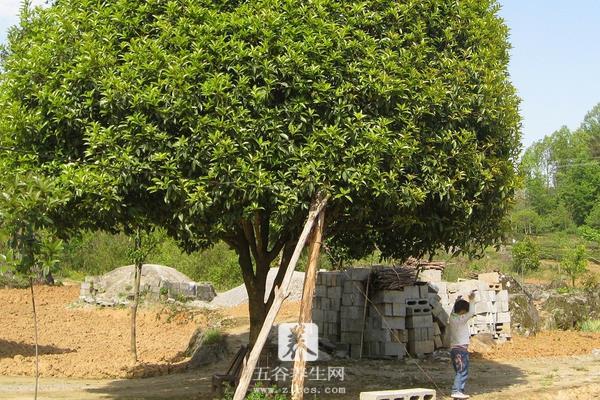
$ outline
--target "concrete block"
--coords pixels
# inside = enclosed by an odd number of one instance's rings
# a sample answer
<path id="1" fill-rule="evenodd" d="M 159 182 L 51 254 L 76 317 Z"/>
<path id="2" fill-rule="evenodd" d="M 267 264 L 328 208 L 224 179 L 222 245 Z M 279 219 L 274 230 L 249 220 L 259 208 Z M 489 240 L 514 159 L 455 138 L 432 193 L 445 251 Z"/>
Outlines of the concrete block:
<path id="1" fill-rule="evenodd" d="M 393 316 L 393 305 L 390 303 L 379 303 L 381 304 L 376 304 L 369 307 L 369 315 L 374 316 L 382 317 L 389 316 Z"/>
<path id="2" fill-rule="evenodd" d="M 436 303 L 431 311 L 433 315 L 437 318 L 441 320 L 446 320 L 449 316 L 446 312 L 441 304 L 437 303 L 437 305 Z"/>
<path id="3" fill-rule="evenodd" d="M 502 290 L 496 293 L 496 301 L 509 302 L 509 295 L 507 290 Z"/>
<path id="4" fill-rule="evenodd" d="M 364 311 L 363 307 L 353 306 L 345 306 L 340 308 L 340 318 L 343 319 L 356 319 L 354 320 L 362 319 Z"/>
<path id="5" fill-rule="evenodd" d="M 384 391 L 360 392 L 360 400 L 436 400 L 436 394 L 435 390 L 429 389 L 416 388 L 414 389 L 388 390 Z"/>
<path id="6" fill-rule="evenodd" d="M 491 284 L 498 284 L 500 281 L 500 277 L 499 273 L 495 272 L 492 272 L 488 273 L 484 273 L 478 274 L 478 280 Z"/>
<path id="7" fill-rule="evenodd" d="M 341 299 L 342 305 L 345 306 L 360 306 L 364 305 L 365 300 L 364 299 L 364 295 L 355 293 L 351 293 L 353 294 L 345 294 Z"/>
<path id="8" fill-rule="evenodd" d="M 427 300 L 428 299 L 430 304 L 432 304 L 432 305 L 440 302 L 441 298 L 441 296 L 436 293 L 429 292 L 427 296 Z"/>
<path id="9" fill-rule="evenodd" d="M 495 304 L 495 311 L 498 312 L 508 312 L 509 310 L 509 303 L 507 302 L 501 301 L 497 301 Z"/>
<path id="10" fill-rule="evenodd" d="M 406 302 L 405 301 L 407 307 L 411 306 L 424 308 L 425 307 L 429 305 L 429 301 L 427 299 L 413 298 L 411 299 L 407 299 Z"/>
<path id="11" fill-rule="evenodd" d="M 405 294 L 405 299 L 411 299 L 420 298 L 420 291 L 418 286 L 406 286 L 403 288 L 404 296 Z"/>
<path id="12" fill-rule="evenodd" d="M 403 343 L 393 342 L 382 343 L 383 350 L 382 348 L 383 351 L 382 351 L 385 356 L 396 356 L 400 358 L 404 356 L 406 353 L 406 347 Z"/>
<path id="13" fill-rule="evenodd" d="M 355 281 L 366 281 L 371 272 L 371 269 L 367 268 L 350 268 L 345 271 L 347 279 L 349 279 Z"/>
<path id="14" fill-rule="evenodd" d="M 448 284 L 449 283 L 440 281 L 441 282 L 430 282 L 429 286 L 437 292 L 440 297 L 443 293 L 447 293 L 448 289 Z"/>
<path id="15" fill-rule="evenodd" d="M 494 319 L 494 314 L 490 313 L 486 314 L 480 314 L 475 316 L 472 320 L 474 324 L 492 324 L 496 322 L 495 317 Z"/>
<path id="16" fill-rule="evenodd" d="M 407 315 L 406 308 L 406 307 L 404 304 L 400 303 L 393 303 L 392 306 L 392 315 L 395 316 L 401 316 L 403 317 Z"/>
<path id="17" fill-rule="evenodd" d="M 434 346 L 436 349 L 444 347 L 443 344 L 442 339 L 440 335 L 436 335 L 435 337 L 434 335 Z"/>
<path id="18" fill-rule="evenodd" d="M 435 349 L 435 345 L 433 340 L 426 341 L 418 341 L 414 342 L 408 341 L 408 349 L 409 353 L 414 354 L 426 354 L 433 353 Z"/>
<path id="19" fill-rule="evenodd" d="M 362 330 L 362 320 L 356 319 L 342 318 L 340 322 L 340 328 L 342 333 L 347 332 L 361 332 Z"/>
<path id="20" fill-rule="evenodd" d="M 419 288 L 419 297 L 423 299 L 428 299 L 429 287 L 429 286 L 425 284 L 426 285 L 420 285 L 416 286 Z"/>
<path id="21" fill-rule="evenodd" d="M 511 332 L 511 328 L 510 323 L 497 323 L 496 325 L 495 323 L 495 328 L 496 332 L 506 333 L 510 333 Z"/>
<path id="22" fill-rule="evenodd" d="M 366 341 L 375 342 L 383 342 L 390 341 L 390 331 L 386 329 L 380 328 L 370 328 L 365 330 L 365 339 Z"/>
<path id="23" fill-rule="evenodd" d="M 331 310 L 335 310 L 336 311 L 340 310 L 342 301 L 341 300 L 340 298 L 337 298 L 333 299 L 329 299 L 330 307 Z"/>
<path id="24" fill-rule="evenodd" d="M 316 285 L 315 288 L 314 295 L 318 297 L 327 297 L 327 287 L 323 285 Z"/>
<path id="25" fill-rule="evenodd" d="M 507 312 L 496 313 L 496 323 L 510 323 L 511 317 L 510 319 L 510 314 L 511 313 Z"/>
<path id="26" fill-rule="evenodd" d="M 429 328 L 413 328 L 407 330 L 408 336 L 408 342 L 428 341 L 433 340 L 433 327 Z"/>
<path id="27" fill-rule="evenodd" d="M 498 291 L 502 290 L 502 284 L 498 283 L 492 284 L 491 282 L 488 286 L 490 290 Z"/>
<path id="28" fill-rule="evenodd" d="M 479 314 L 483 314 L 492 313 L 496 311 L 494 304 L 490 302 L 485 301 L 487 302 L 477 302 L 473 305 L 474 309 L 474 313 Z"/>
<path id="29" fill-rule="evenodd" d="M 342 287 L 327 287 L 327 297 L 332 298 L 330 299 L 341 298 L 342 296 Z"/>
<path id="30" fill-rule="evenodd" d="M 313 322 L 319 321 L 323 321 L 324 319 L 324 314 L 322 310 L 313 308 L 312 311 L 312 318 Z"/>
<path id="31" fill-rule="evenodd" d="M 420 272 L 418 278 L 420 281 L 427 282 L 438 282 L 442 281 L 442 271 L 440 270 L 436 270 L 430 269 L 428 270 L 424 270 Z"/>
<path id="32" fill-rule="evenodd" d="M 433 326 L 433 319 L 431 314 L 424 314 L 422 315 L 414 315 L 406 317 L 406 328 L 425 328 Z"/>
<path id="33" fill-rule="evenodd" d="M 408 341 L 408 331 L 405 329 L 391 329 L 393 330 L 388 330 L 389 334 L 389 339 L 388 341 L 392 342 L 396 342 L 407 343 Z"/>
<path id="34" fill-rule="evenodd" d="M 376 292 L 371 298 L 373 302 L 378 303 L 403 303 L 407 297 L 404 291 L 396 290 L 384 290 Z"/>
<path id="35" fill-rule="evenodd" d="M 355 344 L 360 343 L 361 339 L 361 333 L 359 332 L 346 332 L 342 331 L 340 334 L 340 340 L 342 343 L 351 344 Z"/>
<path id="36" fill-rule="evenodd" d="M 431 314 L 431 309 L 429 305 L 425 306 L 407 306 L 406 308 L 406 312 L 407 316 Z"/>
<path id="37" fill-rule="evenodd" d="M 487 290 L 489 291 L 486 291 L 487 296 L 489 301 L 495 302 L 498 299 L 497 292 L 496 292 L 492 290 Z"/>
<path id="38" fill-rule="evenodd" d="M 406 321 L 404 317 L 386 317 L 384 321 L 382 321 L 382 328 L 391 329 L 406 329 Z"/>

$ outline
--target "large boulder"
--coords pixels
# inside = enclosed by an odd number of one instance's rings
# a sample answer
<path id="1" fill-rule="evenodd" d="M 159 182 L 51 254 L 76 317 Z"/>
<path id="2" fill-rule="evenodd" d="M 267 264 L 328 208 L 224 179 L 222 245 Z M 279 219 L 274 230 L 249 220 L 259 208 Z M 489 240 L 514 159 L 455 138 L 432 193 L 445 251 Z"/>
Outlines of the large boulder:
<path id="1" fill-rule="evenodd" d="M 163 294 L 175 299 L 211 301 L 216 295 L 214 288 L 208 283 L 197 283 L 182 273 L 173 268 L 165 266 L 145 263 L 142 267 L 142 273 L 140 285 L 140 293 L 147 299 L 157 299 Z M 122 304 L 126 304 L 133 298 L 135 269 L 133 264 L 115 269 L 101 276 L 87 276 L 81 287 L 80 298 L 84 301 L 91 303 L 108 306 Z"/>
<path id="2" fill-rule="evenodd" d="M 564 330 L 577 328 L 582 322 L 592 319 L 600 319 L 600 293 L 597 291 L 580 291 L 582 292 L 560 294 L 556 293 L 549 296 L 542 306 L 543 326 L 546 329 L 564 329 Z"/>
<path id="3" fill-rule="evenodd" d="M 540 329 L 540 316 L 530 296 L 525 293 L 513 293 L 509 295 L 509 307 L 511 314 L 511 325 L 512 331 L 521 335 L 526 336 L 537 333 Z"/>
<path id="4" fill-rule="evenodd" d="M 229 353 L 228 349 L 226 336 L 215 330 L 205 330 L 197 329 L 190 340 L 188 347 L 185 352 L 186 356 L 191 357 L 188 364 L 190 368 L 196 368 L 218 362 L 225 359 Z"/>

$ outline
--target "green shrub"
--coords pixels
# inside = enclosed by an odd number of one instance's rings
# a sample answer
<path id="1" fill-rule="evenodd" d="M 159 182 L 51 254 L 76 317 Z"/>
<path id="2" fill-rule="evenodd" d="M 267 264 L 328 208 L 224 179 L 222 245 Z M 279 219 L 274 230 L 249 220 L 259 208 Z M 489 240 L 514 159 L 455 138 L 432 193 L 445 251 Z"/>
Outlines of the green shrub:
<path id="1" fill-rule="evenodd" d="M 540 254 L 538 245 L 527 235 L 524 239 L 514 245 L 512 249 L 513 262 L 512 267 L 514 271 L 522 275 L 527 272 L 539 269 L 540 263 Z"/>
<path id="2" fill-rule="evenodd" d="M 203 344 L 208 345 L 214 344 L 219 342 L 222 340 L 223 336 L 222 332 L 220 330 L 215 328 L 212 328 L 207 330 L 204 334 L 203 340 Z"/>
<path id="3" fill-rule="evenodd" d="M 589 332 L 600 333 L 600 320 L 588 320 L 586 321 L 582 322 L 579 328 L 580 331 L 585 332 Z"/>
<path id="4" fill-rule="evenodd" d="M 565 273 L 570 277 L 572 282 L 572 286 L 575 287 L 575 283 L 576 279 L 587 271 L 587 254 L 586 249 L 584 245 L 579 245 L 574 249 L 568 252 L 561 262 L 561 266 Z"/>

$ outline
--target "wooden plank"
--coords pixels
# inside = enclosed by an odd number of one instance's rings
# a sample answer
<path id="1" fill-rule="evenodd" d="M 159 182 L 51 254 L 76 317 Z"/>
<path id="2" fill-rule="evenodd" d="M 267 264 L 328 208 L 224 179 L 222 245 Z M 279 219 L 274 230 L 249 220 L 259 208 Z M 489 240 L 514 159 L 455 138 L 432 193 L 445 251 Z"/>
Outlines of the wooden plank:
<path id="1" fill-rule="evenodd" d="M 271 307 L 268 312 L 260 332 L 245 365 L 238 385 L 235 392 L 233 400 L 243 400 L 247 391 L 257 363 L 272 326 L 284 300 L 289 296 L 289 288 L 294 270 L 303 249 L 317 217 L 327 204 L 329 196 L 314 199 L 306 222 L 295 248 L 282 283 L 279 287 L 275 287 L 275 296 Z"/>
<path id="2" fill-rule="evenodd" d="M 299 319 L 299 325 L 312 322 L 312 307 L 318 269 L 318 261 L 322 239 L 325 212 L 324 210 L 319 213 L 317 222 L 313 229 L 309 249 L 309 257 L 308 266 L 306 270 Z M 295 355 L 292 384 L 291 388 L 292 400 L 302 400 L 304 392 L 304 384 L 305 354 L 304 347 L 299 347 Z"/>

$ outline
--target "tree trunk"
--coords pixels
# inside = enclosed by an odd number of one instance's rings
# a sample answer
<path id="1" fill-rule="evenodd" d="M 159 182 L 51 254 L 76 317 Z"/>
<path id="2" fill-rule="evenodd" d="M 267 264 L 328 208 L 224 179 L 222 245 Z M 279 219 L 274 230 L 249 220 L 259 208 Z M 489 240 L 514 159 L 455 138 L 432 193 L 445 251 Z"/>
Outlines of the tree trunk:
<path id="1" fill-rule="evenodd" d="M 265 291 L 263 283 L 262 290 L 255 290 L 253 294 L 249 294 L 249 307 L 250 323 L 249 346 L 251 349 L 259 335 L 262 326 L 265 320 L 268 310 L 267 306 L 264 301 Z"/>
<path id="2" fill-rule="evenodd" d="M 37 400 L 38 395 L 39 379 L 39 363 L 38 340 L 38 335 L 37 316 L 35 302 L 34 290 L 33 285 L 33 278 L 30 278 L 30 286 L 32 305 L 34 324 L 34 331 L 35 353 L 35 385 L 34 400 Z"/>
<path id="3" fill-rule="evenodd" d="M 324 208 L 329 197 L 319 199 L 312 204 L 307 220 L 301 233 L 289 264 L 284 278 L 280 287 L 275 287 L 275 298 L 268 312 L 256 341 L 250 353 L 242 371 L 234 396 L 234 400 L 242 400 L 244 399 L 255 368 L 271 328 L 284 300 L 289 296 L 289 286 L 292 278 L 293 272 L 302 250 L 311 231 L 314 223 L 318 215 Z"/>
<path id="4" fill-rule="evenodd" d="M 139 297 L 141 278 L 142 269 L 143 263 L 137 263 L 134 268 L 135 268 L 134 287 L 134 297 L 133 301 L 131 305 L 131 337 L 130 350 L 133 361 L 136 362 L 138 361 L 137 355 L 136 336 L 136 325 L 137 311 L 139 303 Z"/>

